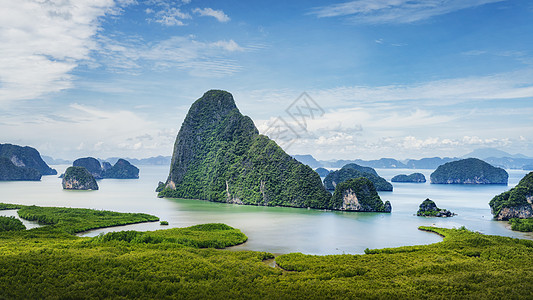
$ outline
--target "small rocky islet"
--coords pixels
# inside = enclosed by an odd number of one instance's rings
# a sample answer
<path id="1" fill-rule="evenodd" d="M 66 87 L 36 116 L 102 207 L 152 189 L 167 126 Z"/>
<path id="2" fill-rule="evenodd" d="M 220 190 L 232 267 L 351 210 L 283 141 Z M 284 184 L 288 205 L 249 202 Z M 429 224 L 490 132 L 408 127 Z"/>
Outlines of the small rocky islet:
<path id="1" fill-rule="evenodd" d="M 332 197 L 333 209 L 347 211 L 372 212 L 382 212 L 389 213 L 393 210 L 389 201 L 383 202 L 379 196 L 373 183 L 367 178 L 363 177 L 358 178 L 350 179 L 338 184 Z"/>
<path id="2" fill-rule="evenodd" d="M 417 212 L 417 216 L 432 217 L 451 217 L 455 215 L 455 214 L 448 210 L 444 209 L 438 208 L 434 201 L 433 201 L 428 198 L 427 198 L 420 204 L 419 209 Z"/>
<path id="3" fill-rule="evenodd" d="M 397 182 L 416 183 L 423 183 L 427 182 L 425 176 L 421 173 L 413 173 L 409 175 L 404 174 L 400 174 L 395 176 L 391 179 L 391 182 Z"/>
<path id="4" fill-rule="evenodd" d="M 70 190 L 98 190 L 99 188 L 96 181 L 95 177 L 84 167 L 74 166 L 70 166 L 65 172 L 62 179 L 62 183 L 63 189 Z"/>

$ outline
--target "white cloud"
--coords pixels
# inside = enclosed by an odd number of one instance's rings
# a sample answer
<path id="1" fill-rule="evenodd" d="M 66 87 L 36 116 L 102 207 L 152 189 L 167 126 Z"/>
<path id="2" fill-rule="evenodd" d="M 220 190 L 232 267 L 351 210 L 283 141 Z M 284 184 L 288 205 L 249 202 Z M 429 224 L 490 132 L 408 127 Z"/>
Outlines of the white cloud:
<path id="1" fill-rule="evenodd" d="M 201 16 L 210 16 L 215 18 L 220 22 L 226 22 L 230 21 L 230 18 L 221 10 L 215 10 L 211 8 L 207 8 L 199 9 L 201 8 L 196 8 L 192 10 L 194 11 L 193 12 L 200 15 Z"/>
<path id="2" fill-rule="evenodd" d="M 71 87 L 73 78 L 70 72 L 78 66 L 80 60 L 89 59 L 90 51 L 95 48 L 95 43 L 91 40 L 99 28 L 99 18 L 103 16 L 114 7 L 114 2 L 110 0 L 78 1 L 39 1 L 22 0 L 18 1 L 3 1 L 0 13 L 0 74 L 0 101 L 37 98 L 47 93 L 60 91 Z"/>
<path id="3" fill-rule="evenodd" d="M 218 41 L 214 43 L 211 44 L 214 46 L 219 47 L 226 50 L 230 52 L 239 51 L 244 51 L 244 48 L 243 48 L 237 44 L 234 40 L 231 40 L 227 41 Z"/>
<path id="4" fill-rule="evenodd" d="M 182 21 L 184 20 L 193 18 L 187 13 L 182 12 L 179 8 L 172 7 L 160 11 L 156 13 L 154 18 L 149 20 L 159 23 L 166 26 L 182 26 L 187 25 Z M 148 14 L 153 13 L 153 9 L 149 11 L 144 11 Z"/>
<path id="5" fill-rule="evenodd" d="M 447 105 L 475 100 L 516 99 L 533 97 L 533 70 L 528 69 L 518 71 L 484 76 L 445 79 L 411 84 L 378 86 L 374 87 L 364 86 L 357 86 L 339 87 L 325 90 L 309 91 L 318 103 L 326 103 L 331 106 L 344 105 L 355 102 L 377 105 L 381 103 L 397 101 L 414 101 L 424 100 L 424 104 L 441 105 Z"/>
<path id="6" fill-rule="evenodd" d="M 132 111 L 126 110 L 119 110 L 103 109 L 92 106 L 74 103 L 56 112 L 52 115 L 16 115 L 4 117 L 5 124 L 0 124 L 0 129 L 4 141 L 18 141 L 22 138 L 27 138 L 28 132 L 32 132 L 31 145 L 40 150 L 42 154 L 65 158 L 73 158 L 90 155 L 98 157 L 107 156 L 118 156 L 143 157 L 147 155 L 157 155 L 161 154 L 170 155 L 177 131 L 173 129 L 161 129 L 159 123 L 147 119 Z M 46 152 L 46 149 L 52 149 L 53 152 Z"/>
<path id="7" fill-rule="evenodd" d="M 193 36 L 174 36 L 169 39 L 153 44 L 146 43 L 142 40 L 133 40 L 121 42 L 103 37 L 100 38 L 101 45 L 101 53 L 104 58 L 106 67 L 114 71 L 136 73 L 146 67 L 154 69 L 158 69 L 162 70 L 170 68 L 177 68 L 187 70 L 191 75 L 199 77 L 219 77 L 233 74 L 241 70 L 241 66 L 229 57 L 232 52 L 243 52 L 245 49 L 232 40 L 228 41 L 205 42 L 199 41 Z"/>
<path id="8" fill-rule="evenodd" d="M 358 23 L 368 23 L 372 24 L 389 23 L 409 23 L 418 21 L 464 9 L 478 6 L 490 3 L 505 1 L 506 0 L 406 0 L 357 0 L 319 7 L 314 8 L 311 13 L 320 17 L 328 17 L 349 16 L 352 21 Z"/>

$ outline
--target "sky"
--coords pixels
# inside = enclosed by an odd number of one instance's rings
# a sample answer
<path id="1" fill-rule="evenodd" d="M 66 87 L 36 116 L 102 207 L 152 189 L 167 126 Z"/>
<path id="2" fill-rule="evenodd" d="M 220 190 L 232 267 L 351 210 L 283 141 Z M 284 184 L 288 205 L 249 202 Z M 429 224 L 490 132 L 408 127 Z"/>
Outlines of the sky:
<path id="1" fill-rule="evenodd" d="M 525 0 L 409 0 L 302 1 L 96 0 L 0 0 L 0 142 L 32 146 L 43 155 L 66 159 L 90 156 L 143 158 L 160 155 L 170 156 L 179 129 L 191 104 L 210 89 L 221 89 L 232 93 L 241 112 L 251 117 L 260 131 L 275 140 L 290 154 L 310 154 L 319 159 L 378 159 L 382 157 L 401 159 L 440 156 L 461 156 L 477 148 L 494 148 L 533 157 L 533 2 Z"/>

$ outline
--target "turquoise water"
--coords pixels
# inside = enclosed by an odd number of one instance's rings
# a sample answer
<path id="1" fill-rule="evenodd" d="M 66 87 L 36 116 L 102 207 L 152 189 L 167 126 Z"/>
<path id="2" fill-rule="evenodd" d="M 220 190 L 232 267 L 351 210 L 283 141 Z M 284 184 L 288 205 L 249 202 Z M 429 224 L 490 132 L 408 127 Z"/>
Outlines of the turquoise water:
<path id="1" fill-rule="evenodd" d="M 493 222 L 488 203 L 493 196 L 514 186 L 528 172 L 519 170 L 507 170 L 510 174 L 509 186 L 495 185 L 483 186 L 439 185 L 407 183 L 394 183 L 394 192 L 380 192 L 381 199 L 392 201 L 393 214 L 338 212 L 290 208 L 245 206 L 193 200 L 157 198 L 154 190 L 158 181 L 164 181 L 168 174 L 168 167 L 154 166 L 142 166 L 139 180 L 106 179 L 98 181 L 100 191 L 64 191 L 61 186 L 61 180 L 55 176 L 44 176 L 40 182 L 0 182 L 0 202 L 31 205 L 76 207 L 109 210 L 124 212 L 142 212 L 155 215 L 169 222 L 170 226 L 160 226 L 158 222 L 123 226 L 91 231 L 83 235 L 94 236 L 104 232 L 122 230 L 153 230 L 176 227 L 183 227 L 201 223 L 220 222 L 240 229 L 250 238 L 245 244 L 232 248 L 238 250 L 254 250 L 278 253 L 300 252 L 310 254 L 323 254 L 362 253 L 365 248 L 381 248 L 435 243 L 442 239 L 437 235 L 417 230 L 418 225 L 433 225 L 450 228 L 463 226 L 481 233 L 533 239 L 533 234 L 514 232 L 507 228 L 506 222 Z M 434 200 L 439 207 L 448 209 L 458 214 L 452 218 L 427 218 L 415 216 L 419 204 L 426 198 Z M 377 169 L 379 174 L 389 180 L 395 175 L 421 172 L 428 178 L 432 170 Z M 68 166 L 54 166 L 61 174 Z M 4 215 L 15 215 L 13 211 L 0 212 Z M 28 222 L 29 228 L 36 225 Z"/>

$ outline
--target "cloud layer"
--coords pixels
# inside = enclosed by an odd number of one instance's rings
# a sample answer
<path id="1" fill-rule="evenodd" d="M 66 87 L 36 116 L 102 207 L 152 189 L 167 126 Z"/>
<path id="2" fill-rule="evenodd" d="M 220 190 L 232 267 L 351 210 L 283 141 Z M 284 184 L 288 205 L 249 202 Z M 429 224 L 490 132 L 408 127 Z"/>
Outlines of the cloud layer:
<path id="1" fill-rule="evenodd" d="M 0 102 L 12 100 L 37 98 L 46 93 L 59 91 L 72 87 L 72 77 L 69 73 L 77 67 L 80 60 L 88 59 L 91 51 L 96 47 L 92 38 L 99 29 L 99 18 L 110 12 L 114 5 L 113 0 L 67 1 L 39 1 L 21 0 L 19 1 L 3 1 L 0 13 L 0 63 Z"/>
<path id="2" fill-rule="evenodd" d="M 357 0 L 314 8 L 310 13 L 320 17 L 331 17 L 348 16 L 350 20 L 356 23 L 378 24 L 389 23 L 410 23 L 468 8 L 474 7 L 490 3 L 505 1 L 506 0 L 406 0 Z"/>

